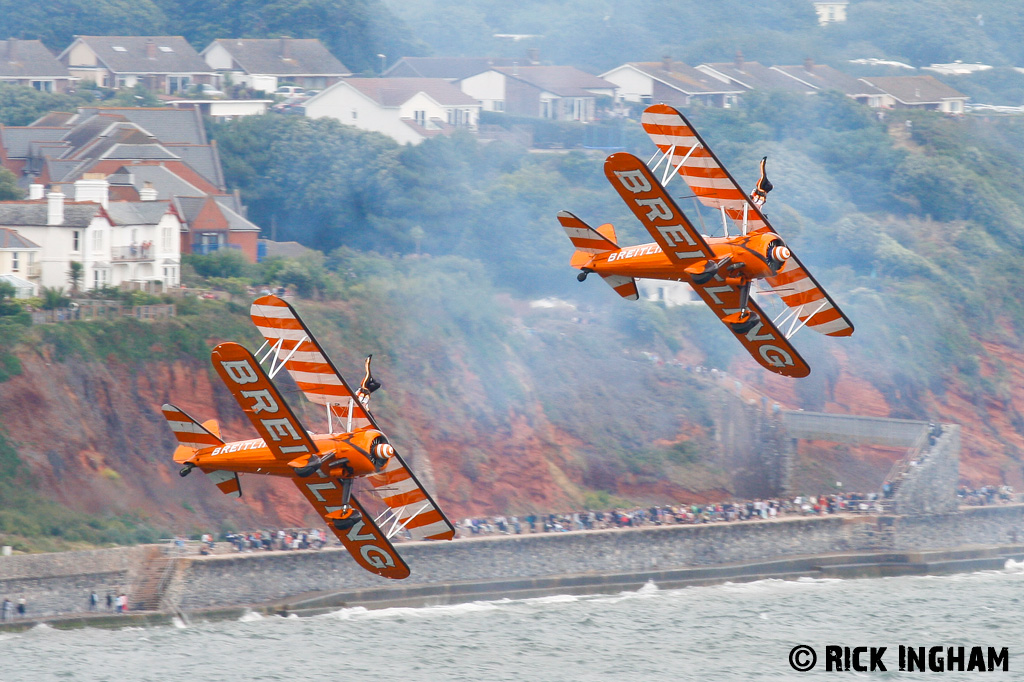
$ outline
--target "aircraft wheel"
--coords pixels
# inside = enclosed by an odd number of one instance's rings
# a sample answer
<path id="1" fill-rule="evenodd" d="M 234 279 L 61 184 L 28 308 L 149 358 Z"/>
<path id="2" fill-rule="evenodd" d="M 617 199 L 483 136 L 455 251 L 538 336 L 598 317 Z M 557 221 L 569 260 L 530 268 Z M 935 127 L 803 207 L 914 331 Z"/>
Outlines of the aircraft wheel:
<path id="1" fill-rule="evenodd" d="M 734 333 L 739 334 L 745 334 L 761 321 L 756 313 L 750 312 L 747 320 L 743 322 L 728 324 Z"/>
<path id="2" fill-rule="evenodd" d="M 703 285 L 711 281 L 717 273 L 717 270 L 713 271 L 691 276 L 692 282 L 697 285 Z"/>
<path id="3" fill-rule="evenodd" d="M 340 531 L 348 530 L 357 524 L 361 520 L 361 516 L 359 512 L 355 510 L 353 510 L 350 516 L 342 519 L 336 519 L 333 523 L 335 528 Z"/>
<path id="4" fill-rule="evenodd" d="M 589 272 L 585 270 L 582 270 L 577 276 L 577 281 L 582 282 L 586 280 L 589 274 Z"/>
<path id="5" fill-rule="evenodd" d="M 185 477 L 189 475 L 196 465 L 191 464 L 186 464 L 179 472 L 180 477 Z"/>

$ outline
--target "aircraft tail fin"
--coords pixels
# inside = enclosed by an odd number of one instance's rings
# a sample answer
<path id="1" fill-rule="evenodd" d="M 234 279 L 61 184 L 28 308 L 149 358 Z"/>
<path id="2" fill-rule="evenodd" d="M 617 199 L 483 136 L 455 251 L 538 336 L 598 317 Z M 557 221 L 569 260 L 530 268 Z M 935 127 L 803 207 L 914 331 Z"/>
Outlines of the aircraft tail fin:
<path id="1" fill-rule="evenodd" d="M 570 240 L 576 248 L 572 262 L 575 267 L 583 267 L 575 264 L 579 260 L 588 261 L 595 255 L 618 250 L 619 246 L 615 242 L 615 233 L 612 224 L 605 224 L 596 229 L 593 228 L 570 212 L 562 211 L 557 214 L 558 219 Z"/>
<path id="2" fill-rule="evenodd" d="M 196 450 L 221 445 L 225 442 L 219 437 L 219 426 L 215 419 L 201 424 L 179 408 L 170 404 L 163 404 L 162 411 L 164 416 L 172 430 L 179 444 L 174 453 L 174 462 L 182 462 L 192 457 Z"/>

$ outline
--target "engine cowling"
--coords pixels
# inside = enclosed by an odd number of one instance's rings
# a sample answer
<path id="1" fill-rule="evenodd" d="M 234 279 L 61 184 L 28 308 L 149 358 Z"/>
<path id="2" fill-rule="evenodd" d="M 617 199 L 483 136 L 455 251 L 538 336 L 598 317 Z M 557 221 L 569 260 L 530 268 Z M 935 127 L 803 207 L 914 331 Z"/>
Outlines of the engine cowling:
<path id="1" fill-rule="evenodd" d="M 766 258 L 770 267 L 773 272 L 777 272 L 784 265 L 786 261 L 792 257 L 792 253 L 781 239 L 775 239 L 768 243 L 766 251 Z"/>

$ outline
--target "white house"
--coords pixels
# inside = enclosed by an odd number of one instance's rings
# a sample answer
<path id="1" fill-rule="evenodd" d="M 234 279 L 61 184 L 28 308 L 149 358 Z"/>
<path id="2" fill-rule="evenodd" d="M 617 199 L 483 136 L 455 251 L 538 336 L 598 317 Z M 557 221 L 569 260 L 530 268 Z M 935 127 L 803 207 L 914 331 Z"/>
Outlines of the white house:
<path id="1" fill-rule="evenodd" d="M 448 134 L 458 129 L 476 131 L 481 107 L 478 102 L 444 79 L 424 78 L 347 78 L 328 88 L 304 103 L 305 115 L 312 118 L 334 118 L 345 124 L 388 135 L 400 143 L 417 144 L 427 138 L 439 134 Z"/>
<path id="2" fill-rule="evenodd" d="M 650 103 L 662 102 L 676 106 L 687 107 L 695 103 L 722 108 L 733 107 L 746 88 L 736 84 L 722 81 L 681 62 L 666 57 L 660 62 L 635 62 L 627 63 L 601 74 L 601 78 L 614 84 L 618 91 L 617 95 L 620 100 L 629 102 Z"/>
<path id="3" fill-rule="evenodd" d="M 81 288 L 94 288 L 106 285 L 117 286 L 130 282 L 141 283 L 162 282 L 164 286 L 176 286 L 180 281 L 180 242 L 181 222 L 169 201 L 158 201 L 152 191 L 144 196 L 142 201 L 109 201 L 108 182 L 99 174 L 88 174 L 66 189 L 74 192 L 74 200 L 68 201 L 60 187 L 55 187 L 43 197 L 43 185 L 33 184 L 30 189 L 30 199 L 23 201 L 0 202 L 0 228 L 13 228 L 23 237 L 39 245 L 38 272 L 40 286 L 68 289 L 71 284 L 69 278 L 70 262 L 82 263 Z"/>
<path id="4" fill-rule="evenodd" d="M 819 25 L 823 26 L 832 23 L 844 23 L 847 19 L 847 12 L 848 0 L 824 0 L 813 3 L 817 16 Z"/>
<path id="5" fill-rule="evenodd" d="M 484 110 L 524 116 L 562 120 L 591 121 L 596 117 L 596 101 L 598 96 L 615 97 L 617 87 L 613 83 L 570 66 L 520 66 L 502 67 L 496 66 L 485 71 L 460 80 L 459 85 L 464 93 L 481 103 Z"/>
<path id="6" fill-rule="evenodd" d="M 276 39 L 216 39 L 200 53 L 209 66 L 220 74 L 223 85 L 229 77 L 231 82 L 244 85 L 258 91 L 273 92 L 281 84 L 285 82 L 301 86 L 307 89 L 322 89 L 335 83 L 341 78 L 352 74 L 318 39 L 296 39 L 284 37 Z"/>
<path id="7" fill-rule="evenodd" d="M 16 291 L 15 298 L 27 298 L 37 295 L 40 267 L 38 263 L 42 249 L 39 245 L 27 239 L 11 228 L 0 227 L 0 279 L 14 286 Z"/>

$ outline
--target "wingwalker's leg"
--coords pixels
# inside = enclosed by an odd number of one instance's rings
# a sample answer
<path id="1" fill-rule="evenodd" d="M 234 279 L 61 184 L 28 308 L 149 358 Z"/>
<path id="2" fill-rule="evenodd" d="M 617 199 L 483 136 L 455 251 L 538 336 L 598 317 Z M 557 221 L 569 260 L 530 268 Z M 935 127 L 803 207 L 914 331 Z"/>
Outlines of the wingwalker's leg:
<path id="1" fill-rule="evenodd" d="M 747 279 L 740 287 L 740 297 L 739 301 L 740 309 L 739 316 L 741 321 L 729 323 L 730 328 L 737 334 L 744 334 L 751 330 L 760 320 L 757 314 L 749 310 L 749 300 L 751 281 Z"/>

